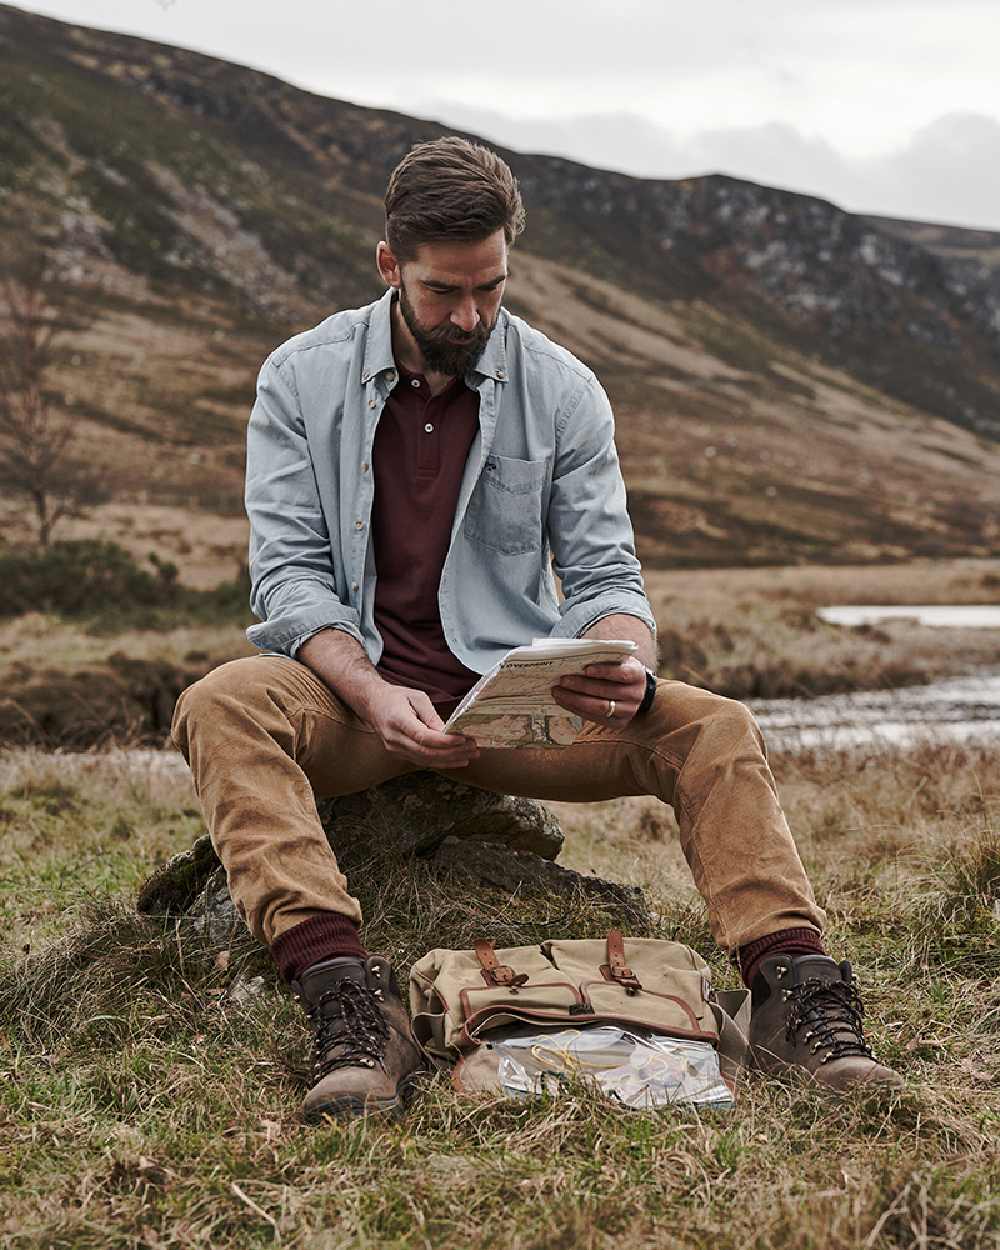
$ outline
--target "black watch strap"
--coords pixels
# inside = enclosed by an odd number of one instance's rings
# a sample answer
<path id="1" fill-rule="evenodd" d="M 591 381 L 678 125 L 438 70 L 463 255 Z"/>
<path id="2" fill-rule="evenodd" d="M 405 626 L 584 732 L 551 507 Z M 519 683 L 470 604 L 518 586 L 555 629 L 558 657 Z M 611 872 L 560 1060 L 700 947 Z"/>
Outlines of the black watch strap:
<path id="1" fill-rule="evenodd" d="M 641 715 L 649 711 L 654 701 L 657 685 L 657 679 L 655 674 L 647 668 L 646 671 L 646 689 L 642 700 L 635 714 Z"/>

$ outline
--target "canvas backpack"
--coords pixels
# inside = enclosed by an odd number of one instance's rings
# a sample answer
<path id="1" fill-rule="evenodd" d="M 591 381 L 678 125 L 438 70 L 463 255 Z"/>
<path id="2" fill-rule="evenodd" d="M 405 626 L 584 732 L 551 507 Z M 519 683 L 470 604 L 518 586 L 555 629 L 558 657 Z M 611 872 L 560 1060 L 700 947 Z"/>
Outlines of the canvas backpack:
<path id="1" fill-rule="evenodd" d="M 731 1080 L 746 1059 L 746 1029 L 749 1006 L 745 992 L 713 992 L 708 965 L 695 951 L 681 943 L 657 939 L 625 937 L 615 928 L 604 939 L 550 940 L 538 945 L 495 950 L 488 940 L 477 941 L 471 950 L 434 949 L 412 966 L 408 983 L 414 1035 L 437 1066 L 453 1066 L 455 1087 L 468 1091 L 496 1087 L 496 1064 L 487 1046 L 491 1033 L 511 1024 L 532 1024 L 543 1030 L 603 1023 L 648 1030 L 674 1037 L 706 1042 L 718 1049 L 723 1075 Z"/>

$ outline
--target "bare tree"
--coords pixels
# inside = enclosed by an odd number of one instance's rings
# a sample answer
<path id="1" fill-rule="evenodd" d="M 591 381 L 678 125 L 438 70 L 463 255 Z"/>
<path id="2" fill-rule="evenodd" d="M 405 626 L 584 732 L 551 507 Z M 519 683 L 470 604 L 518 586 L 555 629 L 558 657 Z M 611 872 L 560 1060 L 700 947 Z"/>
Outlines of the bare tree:
<path id="1" fill-rule="evenodd" d="M 80 453 L 75 418 L 51 389 L 52 371 L 60 335 L 81 325 L 69 319 L 69 289 L 55 272 L 48 253 L 27 231 L 21 231 L 3 248 L 0 270 L 0 494 L 24 497 L 32 510 L 39 543 L 47 547 L 57 524 L 66 517 L 79 517 L 111 495 L 98 464 Z"/>

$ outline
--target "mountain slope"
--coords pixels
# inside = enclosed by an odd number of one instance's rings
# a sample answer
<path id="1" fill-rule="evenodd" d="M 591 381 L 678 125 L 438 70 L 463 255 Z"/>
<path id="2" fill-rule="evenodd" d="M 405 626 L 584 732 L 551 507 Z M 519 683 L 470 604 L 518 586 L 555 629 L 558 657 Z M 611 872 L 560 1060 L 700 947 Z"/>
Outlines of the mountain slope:
<path id="1" fill-rule="evenodd" d="M 1000 509 L 1000 297 L 995 270 L 980 259 L 940 247 L 895 223 L 849 214 L 824 201 L 719 175 L 671 182 L 634 179 L 557 159 L 505 153 L 522 182 L 530 225 L 515 254 L 508 304 L 592 363 L 611 393 L 642 558 L 653 564 L 855 560 L 990 552 L 996 543 Z M 259 361 L 281 338 L 338 308 L 365 302 L 379 294 L 372 261 L 386 174 L 411 144 L 444 132 L 435 124 L 312 95 L 268 75 L 186 50 L 73 26 L 0 5 L 0 51 L 7 69 L 0 90 L 0 190 L 20 187 L 61 214 L 64 260 L 94 287 L 95 327 L 68 347 L 59 378 L 63 394 L 99 453 L 123 472 L 132 498 L 228 513 L 239 511 L 243 428 Z"/>

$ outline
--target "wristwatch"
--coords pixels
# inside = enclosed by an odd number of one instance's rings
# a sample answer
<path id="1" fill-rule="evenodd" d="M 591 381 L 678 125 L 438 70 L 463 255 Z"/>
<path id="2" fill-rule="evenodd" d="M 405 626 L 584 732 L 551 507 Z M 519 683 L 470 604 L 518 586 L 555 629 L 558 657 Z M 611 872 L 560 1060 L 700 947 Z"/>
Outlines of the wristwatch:
<path id="1" fill-rule="evenodd" d="M 645 667 L 646 683 L 646 687 L 644 695 L 635 715 L 641 715 L 649 711 L 654 701 L 657 685 L 657 678 L 654 672 Z"/>

